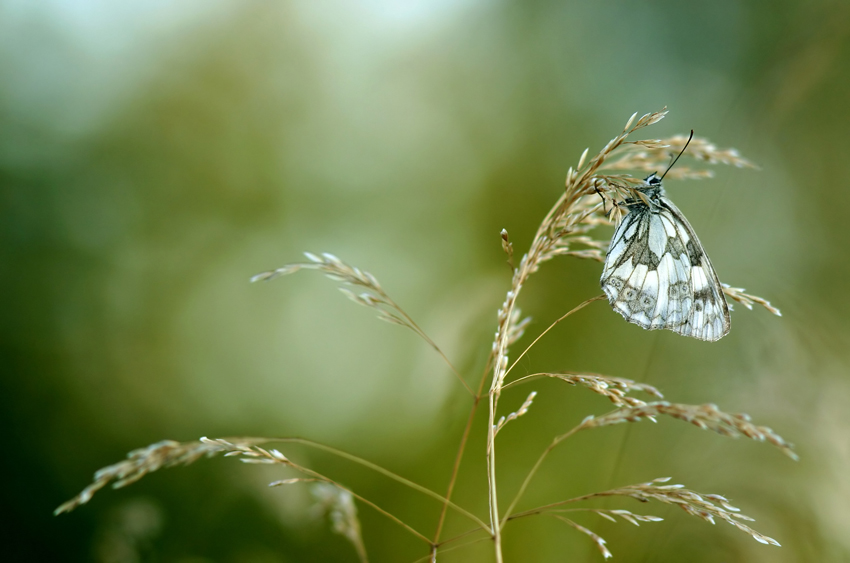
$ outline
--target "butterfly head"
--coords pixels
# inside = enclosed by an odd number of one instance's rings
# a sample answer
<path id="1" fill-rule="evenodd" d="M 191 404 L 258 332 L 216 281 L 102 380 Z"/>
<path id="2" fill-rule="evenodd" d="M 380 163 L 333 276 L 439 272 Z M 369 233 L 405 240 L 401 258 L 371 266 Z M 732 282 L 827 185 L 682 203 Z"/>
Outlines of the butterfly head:
<path id="1" fill-rule="evenodd" d="M 664 194 L 664 192 L 661 181 L 663 177 L 659 177 L 656 173 L 653 173 L 644 179 L 645 185 L 635 188 L 651 198 L 654 198 Z"/>

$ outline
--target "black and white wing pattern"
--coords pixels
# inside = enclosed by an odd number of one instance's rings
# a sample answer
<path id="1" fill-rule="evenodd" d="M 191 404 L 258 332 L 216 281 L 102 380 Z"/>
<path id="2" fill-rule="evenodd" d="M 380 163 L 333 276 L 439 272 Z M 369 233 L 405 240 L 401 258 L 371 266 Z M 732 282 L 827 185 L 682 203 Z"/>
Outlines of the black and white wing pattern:
<path id="1" fill-rule="evenodd" d="M 628 321 L 649 330 L 669 329 L 682 335 L 708 341 L 717 341 L 729 332 L 731 324 L 729 309 L 717 274 L 691 226 L 679 210 L 664 194 L 660 179 L 654 174 L 646 178 L 646 186 L 637 188 L 646 199 L 628 199 L 623 203 L 629 210 L 615 231 L 607 255 L 600 283 L 613 308 Z"/>

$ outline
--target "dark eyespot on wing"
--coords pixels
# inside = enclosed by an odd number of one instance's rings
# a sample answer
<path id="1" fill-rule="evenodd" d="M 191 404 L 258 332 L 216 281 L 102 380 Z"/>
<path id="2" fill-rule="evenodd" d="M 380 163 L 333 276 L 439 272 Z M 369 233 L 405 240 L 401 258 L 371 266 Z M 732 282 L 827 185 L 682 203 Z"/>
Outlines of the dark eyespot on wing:
<path id="1" fill-rule="evenodd" d="M 637 302 L 637 306 L 643 311 L 647 313 L 652 313 L 654 309 L 656 301 L 656 298 L 648 292 L 643 292 L 638 298 Z"/>
<path id="2" fill-rule="evenodd" d="M 625 285 L 625 280 L 615 276 L 610 276 L 607 280 L 603 280 L 602 287 L 606 295 L 611 302 L 615 301 L 618 297 L 622 289 Z"/>
<path id="3" fill-rule="evenodd" d="M 689 296 L 690 290 L 690 286 L 687 281 L 673 281 L 668 288 L 668 295 L 671 300 L 675 300 L 682 299 Z"/>
<path id="4" fill-rule="evenodd" d="M 620 293 L 619 298 L 623 301 L 630 303 L 636 299 L 638 292 L 636 288 L 630 286 L 626 286 Z"/>

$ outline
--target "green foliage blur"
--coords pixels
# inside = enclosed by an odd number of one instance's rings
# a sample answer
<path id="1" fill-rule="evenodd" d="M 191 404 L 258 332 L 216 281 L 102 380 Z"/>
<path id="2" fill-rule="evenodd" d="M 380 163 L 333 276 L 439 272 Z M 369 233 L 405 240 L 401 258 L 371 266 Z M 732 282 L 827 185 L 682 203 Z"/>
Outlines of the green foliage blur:
<path id="1" fill-rule="evenodd" d="M 102 492 L 72 514 L 52 517 L 52 510 L 89 484 L 93 472 L 156 440 L 253 435 L 306 437 L 353 452 L 443 494 L 471 400 L 431 349 L 407 330 L 375 321 L 373 312 L 350 303 L 321 274 L 306 272 L 265 284 L 248 284 L 252 274 L 301 259 L 301 251 L 329 252 L 371 273 L 477 385 L 510 276 L 498 235 L 505 227 L 520 255 L 586 146 L 593 154 L 620 131 L 629 115 L 670 107 L 669 118 L 642 133 L 647 139 L 694 131 L 724 147 L 736 147 L 762 170 L 717 169 L 714 180 L 667 183 L 667 190 L 696 229 L 723 281 L 771 300 L 784 317 L 736 306 L 731 334 L 714 345 L 629 325 L 600 301 L 553 329 L 520 364 L 521 371 L 583 370 L 636 379 L 657 386 L 671 402 L 715 403 L 729 412 L 745 412 L 796 444 L 802 461 L 795 464 L 767 445 L 727 439 L 670 419 L 595 430 L 565 442 L 547 461 L 520 508 L 665 476 L 701 492 L 725 494 L 783 548 L 765 546 L 722 522 L 714 527 L 673 507 L 612 498 L 595 505 L 664 517 L 639 528 L 583 514 L 574 518 L 606 539 L 617 562 L 836 562 L 850 559 L 850 324 L 849 259 L 850 4 L 842 1 L 599 2 L 443 0 L 320 2 L 3 0 L 0 4 L 0 293 L 2 304 L 0 423 L 5 438 L 0 497 L 8 523 L 0 528 L 3 561 L 188 562 L 357 561 L 353 548 L 316 514 L 306 487 L 266 488 L 270 481 L 293 476 L 272 468 L 216 459 L 158 472 L 123 490 Z M 534 388 L 539 394 L 529 413 L 500 433 L 500 485 L 506 502 L 550 438 L 611 405 L 586 390 L 545 381 L 504 393 L 506 414 Z M 599 293 L 600 264 L 566 258 L 548 263 L 526 286 L 520 304 L 535 320 L 514 356 L 551 322 L 580 302 Z M 333 477 L 431 536 L 440 505 L 353 464 L 297 446 L 284 453 Z M 553 518 L 528 518 L 506 528 L 506 561 L 601 561 L 589 539 Z M 427 547 L 361 503 L 363 535 L 372 561 L 412 561 L 427 554 Z M 454 500 L 485 518 L 484 411 L 468 448 Z M 439 561 L 492 561 L 490 542 L 443 555 Z M 444 537 L 468 530 L 468 522 L 452 517 Z"/>

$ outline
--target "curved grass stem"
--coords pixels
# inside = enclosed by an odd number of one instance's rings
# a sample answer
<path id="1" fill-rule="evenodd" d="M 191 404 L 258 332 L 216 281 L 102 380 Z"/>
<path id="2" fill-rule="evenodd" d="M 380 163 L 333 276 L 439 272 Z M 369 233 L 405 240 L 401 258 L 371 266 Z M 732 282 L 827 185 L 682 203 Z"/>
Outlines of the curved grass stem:
<path id="1" fill-rule="evenodd" d="M 392 472 L 374 463 L 344 451 L 310 440 L 302 438 L 273 438 L 275 439 L 261 439 L 268 442 L 297 443 L 325 451 L 373 470 L 412 489 L 438 500 L 471 520 L 489 532 L 490 528 L 483 520 L 435 492 L 425 487 Z M 429 543 L 433 542 L 428 538 Z"/>
<path id="2" fill-rule="evenodd" d="M 558 324 L 565 319 L 593 302 L 606 298 L 604 294 L 600 294 L 581 303 L 555 321 L 534 340 L 517 358 L 505 372 L 506 377 L 510 372 L 533 346 L 546 334 Z M 506 388 L 509 384 L 502 387 Z"/>
<path id="3" fill-rule="evenodd" d="M 313 470 L 294 463 L 289 460 L 288 464 L 294 469 L 331 484 L 347 492 L 357 499 L 398 524 L 409 532 L 430 545 L 432 541 L 427 537 L 399 518 L 371 501 L 332 479 L 325 476 Z"/>
<path id="4" fill-rule="evenodd" d="M 543 451 L 536 462 L 527 475 L 517 493 L 505 512 L 505 516 L 500 523 L 500 527 L 504 525 L 511 517 L 511 512 L 519 501 L 527 488 L 530 482 L 550 452 L 562 442 L 582 428 L 580 425 L 575 427 L 568 432 L 554 438 L 552 443 Z"/>
<path id="5" fill-rule="evenodd" d="M 383 297 L 406 319 L 411 328 L 437 352 L 448 366 L 452 372 L 470 395 L 477 398 L 477 395 L 463 378 L 459 372 L 441 349 L 415 322 L 405 311 L 386 294 L 381 292 Z"/>
<path id="6" fill-rule="evenodd" d="M 453 493 L 465 449 L 477 409 L 481 401 L 483 388 L 486 381 L 486 377 L 492 367 L 492 362 L 495 354 L 491 351 L 489 355 L 484 369 L 479 380 L 479 386 L 465 426 L 454 462 L 452 472 L 446 494 L 446 501 L 443 505 L 438 521 L 434 537 L 430 556 L 432 562 L 436 563 L 437 552 L 441 544 L 440 538 L 446 518 L 448 506 Z"/>

